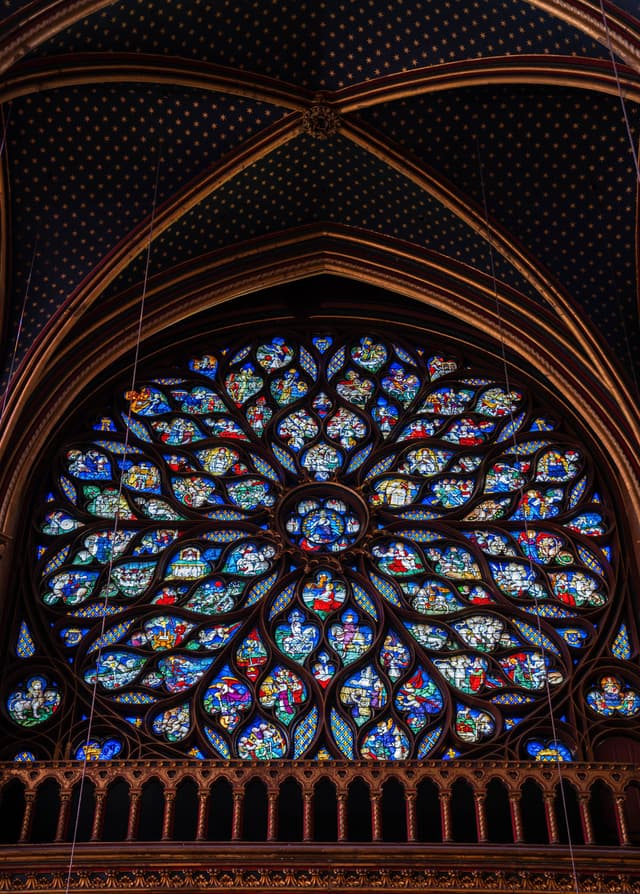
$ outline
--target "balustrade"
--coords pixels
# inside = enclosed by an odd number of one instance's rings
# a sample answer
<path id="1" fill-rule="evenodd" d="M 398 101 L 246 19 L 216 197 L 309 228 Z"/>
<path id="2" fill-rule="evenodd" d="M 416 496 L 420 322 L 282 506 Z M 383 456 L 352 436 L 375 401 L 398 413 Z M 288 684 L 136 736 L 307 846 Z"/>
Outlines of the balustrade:
<path id="1" fill-rule="evenodd" d="M 83 841 L 196 840 L 339 842 L 359 841 L 445 844 L 461 840 L 478 847 L 488 844 L 571 844 L 589 846 L 640 846 L 636 769 L 627 765 L 566 764 L 558 771 L 557 764 L 506 764 L 487 762 L 409 762 L 382 766 L 369 763 L 317 762 L 277 762 L 260 765 L 236 762 L 157 762 L 89 763 L 85 770 L 79 762 L 0 765 L 1 843 L 25 845 L 40 841 L 63 842 L 71 840 L 79 809 L 82 813 Z"/>

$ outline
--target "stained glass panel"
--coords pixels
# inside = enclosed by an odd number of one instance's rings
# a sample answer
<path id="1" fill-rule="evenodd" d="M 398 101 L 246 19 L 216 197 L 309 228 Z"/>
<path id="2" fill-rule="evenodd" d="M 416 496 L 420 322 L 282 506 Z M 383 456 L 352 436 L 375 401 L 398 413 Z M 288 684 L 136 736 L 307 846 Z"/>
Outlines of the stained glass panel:
<path id="1" fill-rule="evenodd" d="M 176 363 L 175 375 L 143 379 L 114 398 L 114 411 L 60 451 L 47 503 L 38 517 L 33 612 L 45 618 L 63 655 L 55 680 L 34 662 L 51 646 L 39 640 L 29 616 L 15 635 L 23 673 L 4 696 L 7 712 L 22 733 L 50 722 L 73 689 L 88 703 L 95 686 L 97 703 L 123 724 L 113 735 L 74 739 L 77 759 L 103 760 L 120 753 L 162 753 L 263 760 L 287 757 L 398 759 L 490 753 L 547 760 L 572 760 L 569 746 L 534 734 L 550 696 L 553 705 L 573 692 L 574 662 L 608 629 L 616 535 L 601 483 L 593 480 L 586 449 L 534 402 L 523 385 L 505 384 L 445 352 L 361 332 L 348 339 L 334 334 L 276 332 Z M 609 645 L 613 669 L 582 685 L 583 716 L 630 718 L 640 714 L 640 687 L 615 661 L 630 658 L 630 630 L 619 623 Z"/>

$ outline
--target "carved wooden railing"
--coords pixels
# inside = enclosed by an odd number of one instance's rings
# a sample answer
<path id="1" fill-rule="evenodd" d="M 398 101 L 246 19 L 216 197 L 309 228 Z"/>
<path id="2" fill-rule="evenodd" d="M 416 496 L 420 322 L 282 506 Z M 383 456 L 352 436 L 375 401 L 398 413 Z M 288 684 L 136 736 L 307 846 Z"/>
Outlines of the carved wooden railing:
<path id="1" fill-rule="evenodd" d="M 0 764 L 0 812 L 3 842 L 30 845 L 37 842 L 97 841 L 261 841 L 342 842 L 357 841 L 447 844 L 453 842 L 550 845 L 625 846 L 640 845 L 640 775 L 636 767 L 620 764 L 463 762 L 459 761 L 382 763 L 358 762 L 253 762 L 193 761 L 157 761 L 89 762 L 48 762 Z"/>

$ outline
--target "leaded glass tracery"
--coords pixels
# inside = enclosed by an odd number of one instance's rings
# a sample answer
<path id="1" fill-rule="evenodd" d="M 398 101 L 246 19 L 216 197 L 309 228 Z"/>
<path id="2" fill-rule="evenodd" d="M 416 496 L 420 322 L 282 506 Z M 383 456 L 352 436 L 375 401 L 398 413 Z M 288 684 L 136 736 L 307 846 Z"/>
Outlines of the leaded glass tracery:
<path id="1" fill-rule="evenodd" d="M 34 604 L 52 631 L 38 643 L 34 625 L 21 621 L 17 650 L 25 665 L 5 697 L 8 716 L 23 731 L 44 727 L 75 690 L 81 703 L 96 685 L 100 716 L 109 732 L 86 743 L 86 720 L 71 726 L 76 755 L 98 758 L 166 750 L 194 756 L 251 759 L 326 756 L 385 760 L 476 754 L 569 759 L 596 717 L 626 719 L 640 714 L 640 697 L 627 624 L 614 624 L 615 544 L 614 522 L 583 446 L 520 386 L 473 369 L 461 356 L 371 335 L 348 338 L 322 332 L 307 336 L 280 334 L 194 357 L 163 376 L 150 377 L 115 399 L 113 413 L 99 417 L 91 434 L 66 445 L 38 527 Z M 577 670 L 609 636 L 609 669 L 578 680 Z M 564 738 L 549 735 L 548 693 Z M 44 658 L 56 650 L 65 657 L 54 673 L 45 670 Z"/>

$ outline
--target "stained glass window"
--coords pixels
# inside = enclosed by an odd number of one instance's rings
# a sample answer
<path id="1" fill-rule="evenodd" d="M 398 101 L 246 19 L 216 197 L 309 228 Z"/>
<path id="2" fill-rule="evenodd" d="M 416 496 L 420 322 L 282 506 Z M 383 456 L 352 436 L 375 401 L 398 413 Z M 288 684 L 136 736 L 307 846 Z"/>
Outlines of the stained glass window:
<path id="1" fill-rule="evenodd" d="M 472 367 L 467 359 L 425 343 L 324 331 L 273 336 L 208 350 L 175 363 L 169 374 L 150 374 L 99 409 L 90 429 L 64 444 L 35 526 L 33 591 L 16 637 L 21 661 L 4 699 L 16 740 L 27 745 L 64 713 L 74 756 L 89 759 L 160 754 L 248 759 L 335 758 L 387 760 L 468 755 L 570 760 L 601 717 L 626 722 L 640 713 L 640 686 L 633 666 L 631 633 L 612 616 L 618 541 L 603 482 L 596 479 L 587 450 L 549 408 L 538 405 L 524 385 Z M 595 672 L 587 658 L 610 637 L 608 666 Z M 85 716 L 95 686 L 99 729 L 88 730 Z M 549 699 L 558 716 L 550 737 Z"/>

